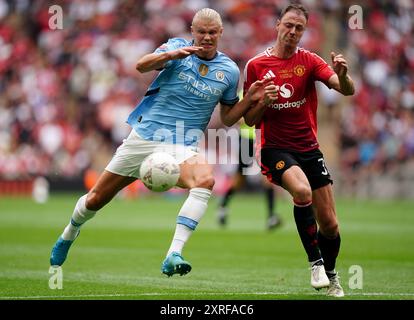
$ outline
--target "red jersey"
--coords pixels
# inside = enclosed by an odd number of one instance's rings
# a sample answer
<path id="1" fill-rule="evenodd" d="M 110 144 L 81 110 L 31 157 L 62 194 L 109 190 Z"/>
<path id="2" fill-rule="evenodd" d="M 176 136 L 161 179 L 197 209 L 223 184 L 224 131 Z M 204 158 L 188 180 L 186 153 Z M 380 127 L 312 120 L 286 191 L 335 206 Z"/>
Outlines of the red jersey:
<path id="1" fill-rule="evenodd" d="M 271 54 L 271 47 L 267 50 L 248 61 L 244 71 L 244 93 L 246 93 L 251 84 L 258 80 L 271 77 L 275 85 L 279 86 L 278 100 L 268 106 L 260 122 L 256 127 L 261 129 L 261 141 L 258 141 L 258 147 L 263 148 L 270 147 L 287 149 L 302 152 L 313 150 L 319 147 L 317 140 L 317 95 L 314 81 L 321 81 L 327 85 L 330 77 L 335 73 L 327 63 L 319 56 L 302 48 L 298 48 L 294 55 L 288 59 L 281 59 Z"/>

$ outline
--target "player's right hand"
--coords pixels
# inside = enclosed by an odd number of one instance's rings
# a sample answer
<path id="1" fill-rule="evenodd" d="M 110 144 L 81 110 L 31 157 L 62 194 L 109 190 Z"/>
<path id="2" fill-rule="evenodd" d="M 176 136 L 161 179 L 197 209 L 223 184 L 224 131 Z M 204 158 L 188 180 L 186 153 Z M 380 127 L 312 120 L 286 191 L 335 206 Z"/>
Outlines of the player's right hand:
<path id="1" fill-rule="evenodd" d="M 271 83 L 264 88 L 264 101 L 265 105 L 271 104 L 272 103 L 278 99 L 278 95 L 280 87 L 276 85 L 273 83 Z"/>
<path id="2" fill-rule="evenodd" d="M 183 47 L 176 50 L 171 51 L 170 54 L 171 60 L 178 59 L 182 59 L 188 57 L 188 56 L 197 52 L 203 50 L 203 47 L 193 46 L 186 46 L 188 47 Z"/>

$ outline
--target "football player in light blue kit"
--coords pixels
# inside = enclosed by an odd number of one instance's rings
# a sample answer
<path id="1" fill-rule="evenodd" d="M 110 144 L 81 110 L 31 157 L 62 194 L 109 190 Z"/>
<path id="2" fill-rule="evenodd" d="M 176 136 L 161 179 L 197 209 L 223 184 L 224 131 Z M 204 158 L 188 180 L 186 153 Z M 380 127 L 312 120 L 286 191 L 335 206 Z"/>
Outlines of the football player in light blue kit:
<path id="1" fill-rule="evenodd" d="M 201 53 L 193 46 L 193 42 L 178 38 L 173 38 L 156 50 L 154 54 L 144 57 L 138 67 L 143 73 L 149 69 L 145 65 L 146 60 L 170 55 L 174 52 L 185 55 L 195 50 L 196 54 L 181 59 L 169 60 L 164 66 L 163 70 L 150 86 L 144 98 L 128 118 L 128 122 L 143 139 L 150 140 L 157 140 L 175 144 L 196 145 L 199 140 L 199 135 L 203 133 L 210 120 L 213 111 L 218 102 L 231 107 L 240 100 L 236 94 L 239 80 L 239 70 L 236 64 L 223 53 L 217 52 L 210 60 L 197 56 Z"/>
<path id="2" fill-rule="evenodd" d="M 205 213 L 214 183 L 212 168 L 195 148 L 210 119 L 212 113 L 217 103 L 221 104 L 220 114 L 224 124 L 230 126 L 237 122 L 248 109 L 256 106 L 258 101 L 263 101 L 265 81 L 258 81 L 253 83 L 244 99 L 238 103 L 237 89 L 239 78 L 239 70 L 235 63 L 223 53 L 217 51 L 217 45 L 223 31 L 221 17 L 216 11 L 206 8 L 197 12 L 193 19 L 191 29 L 193 41 L 175 38 L 160 46 L 154 53 L 145 55 L 137 62 L 136 69 L 142 73 L 155 70 L 162 70 L 150 86 L 145 96 L 128 118 L 128 122 L 133 128 L 129 136 L 117 150 L 113 158 L 92 189 L 78 200 L 70 221 L 52 249 L 50 260 L 51 265 L 60 266 L 64 263 L 71 245 L 79 234 L 81 225 L 90 219 L 122 189 L 139 178 L 140 165 L 145 157 L 155 151 L 162 150 L 171 153 L 180 163 L 180 177 L 176 186 L 189 189 L 189 195 L 179 212 L 174 236 L 161 269 L 163 273 L 169 276 L 176 274 L 184 275 L 192 269 L 190 263 L 184 260 L 181 254 L 185 244 Z"/>

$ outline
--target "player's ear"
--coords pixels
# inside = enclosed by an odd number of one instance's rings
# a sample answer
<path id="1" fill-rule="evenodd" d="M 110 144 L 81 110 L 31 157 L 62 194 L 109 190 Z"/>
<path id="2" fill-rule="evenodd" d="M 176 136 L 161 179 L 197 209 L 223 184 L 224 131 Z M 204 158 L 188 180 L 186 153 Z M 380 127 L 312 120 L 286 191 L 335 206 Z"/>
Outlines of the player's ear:
<path id="1" fill-rule="evenodd" d="M 276 23 L 276 24 L 275 28 L 278 33 L 279 29 L 279 28 L 281 21 L 279 18 Z"/>

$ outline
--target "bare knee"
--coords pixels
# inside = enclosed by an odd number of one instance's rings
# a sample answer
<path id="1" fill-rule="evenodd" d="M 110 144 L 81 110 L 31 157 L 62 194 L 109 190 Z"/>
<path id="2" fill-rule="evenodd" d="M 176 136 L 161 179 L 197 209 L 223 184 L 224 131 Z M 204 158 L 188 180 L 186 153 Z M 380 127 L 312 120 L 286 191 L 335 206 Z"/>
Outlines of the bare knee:
<path id="1" fill-rule="evenodd" d="M 203 188 L 205 188 L 211 190 L 213 189 L 215 182 L 215 180 L 212 174 L 210 173 L 195 178 L 194 187 Z"/>
<path id="2" fill-rule="evenodd" d="M 89 210 L 93 211 L 97 211 L 101 209 L 106 203 L 103 198 L 99 193 L 92 190 L 88 194 L 85 203 L 86 208 Z"/>
<path id="3" fill-rule="evenodd" d="M 312 191 L 310 186 L 305 184 L 302 184 L 296 188 L 292 193 L 293 197 L 295 203 L 299 203 L 303 204 L 312 202 Z"/>

